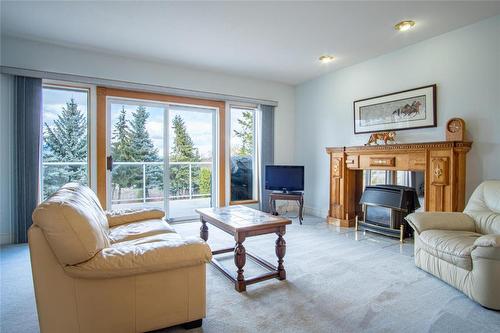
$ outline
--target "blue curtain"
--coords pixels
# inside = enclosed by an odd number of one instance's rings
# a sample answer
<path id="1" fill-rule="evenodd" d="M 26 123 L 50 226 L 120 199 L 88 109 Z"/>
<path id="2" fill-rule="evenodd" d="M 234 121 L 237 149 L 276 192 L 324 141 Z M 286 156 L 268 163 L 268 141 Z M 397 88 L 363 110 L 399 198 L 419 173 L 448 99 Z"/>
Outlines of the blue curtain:
<path id="1" fill-rule="evenodd" d="M 265 165 L 274 165 L 274 106 L 264 105 L 260 105 L 260 109 L 262 113 L 261 144 L 261 159 L 260 172 L 261 176 L 260 183 L 261 195 L 260 206 L 260 210 L 267 212 L 270 212 L 269 201 L 269 193 L 272 191 L 265 190 Z"/>
<path id="2" fill-rule="evenodd" d="M 14 116 L 15 136 L 14 140 L 15 144 L 15 154 L 14 211 L 15 217 L 14 227 L 15 240 L 18 244 L 27 242 L 27 231 L 32 223 L 32 214 L 38 202 L 39 186 L 40 147 L 42 128 L 42 79 L 17 76 L 15 80 Z"/>

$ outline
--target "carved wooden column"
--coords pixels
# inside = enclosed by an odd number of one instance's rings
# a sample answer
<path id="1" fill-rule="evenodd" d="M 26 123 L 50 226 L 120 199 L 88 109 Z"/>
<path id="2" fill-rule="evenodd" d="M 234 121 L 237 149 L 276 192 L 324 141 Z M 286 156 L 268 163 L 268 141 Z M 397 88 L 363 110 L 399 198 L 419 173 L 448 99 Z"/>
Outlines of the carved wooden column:
<path id="1" fill-rule="evenodd" d="M 448 152 L 444 151 L 431 151 L 429 155 L 429 160 L 427 164 L 427 171 L 429 182 L 428 191 L 426 194 L 428 200 L 426 200 L 427 204 L 427 210 L 432 211 L 451 211 L 451 188 L 449 188 L 450 180 L 450 157 Z"/>
<path id="2" fill-rule="evenodd" d="M 327 222 L 333 224 L 337 224 L 342 227 L 352 227 L 354 224 L 356 205 L 354 201 L 356 193 L 356 175 L 354 171 L 350 170 L 347 166 L 351 164 L 354 160 L 347 158 L 346 153 L 341 149 L 329 151 L 330 157 L 330 202 L 329 213 L 327 218 Z"/>
<path id="3" fill-rule="evenodd" d="M 466 199 L 466 153 L 470 150 L 470 146 L 466 146 L 462 144 L 458 142 L 454 150 L 455 168 L 454 176 L 456 180 L 456 186 L 453 192 L 454 197 L 454 205 L 452 208 L 453 211 L 463 211 L 465 207 Z"/>
<path id="4" fill-rule="evenodd" d="M 283 228 L 278 232 L 276 233 L 278 236 L 275 247 L 275 252 L 278 259 L 278 271 L 279 277 L 277 279 L 282 280 L 286 279 L 286 272 L 284 268 L 283 262 L 284 262 L 283 258 L 284 258 L 286 251 L 286 243 L 283 237 L 285 233 L 285 228 Z"/>
<path id="5" fill-rule="evenodd" d="M 201 222 L 202 224 L 200 228 L 200 238 L 207 242 L 208 239 L 208 227 L 206 221 L 204 221 L 203 217 L 200 217 Z"/>
<path id="6" fill-rule="evenodd" d="M 237 268 L 237 276 L 235 284 L 235 289 L 239 292 L 246 290 L 246 285 L 243 273 L 245 272 L 243 268 L 246 262 L 246 250 L 243 244 L 245 237 L 239 235 L 235 237 L 236 243 L 234 251 L 234 261 Z"/>

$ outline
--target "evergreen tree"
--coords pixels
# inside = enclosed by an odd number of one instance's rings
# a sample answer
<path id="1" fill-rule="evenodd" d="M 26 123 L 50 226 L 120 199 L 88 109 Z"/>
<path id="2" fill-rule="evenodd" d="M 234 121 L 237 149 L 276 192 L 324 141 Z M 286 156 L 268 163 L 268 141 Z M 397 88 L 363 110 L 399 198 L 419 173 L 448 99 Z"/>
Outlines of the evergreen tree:
<path id="1" fill-rule="evenodd" d="M 206 195 L 211 193 L 211 184 L 212 180 L 211 175 L 211 169 L 207 168 L 203 168 L 200 170 L 199 181 L 199 193 L 202 194 Z"/>
<path id="2" fill-rule="evenodd" d="M 132 114 L 132 120 L 130 123 L 130 142 L 129 146 L 130 154 L 130 160 L 138 162 L 156 162 L 160 161 L 158 150 L 153 143 L 146 128 L 146 124 L 149 114 L 145 106 L 138 106 L 136 110 Z M 162 168 L 159 166 L 146 166 L 146 193 L 141 194 L 148 198 L 149 196 L 149 190 L 154 187 L 159 187 L 161 190 L 163 186 L 163 177 Z M 143 181 L 142 176 L 142 168 L 133 167 L 131 171 L 131 183 L 134 187 L 142 189 L 142 185 Z"/>
<path id="3" fill-rule="evenodd" d="M 131 161 L 131 155 L 132 153 L 130 145 L 131 140 L 129 127 L 126 118 L 126 111 L 123 105 L 118 120 L 114 126 L 112 138 L 112 156 L 114 161 Z M 118 186 L 118 192 L 117 199 L 121 199 L 121 193 L 123 188 L 127 188 L 132 186 L 133 175 L 129 166 L 117 166 L 113 171 L 113 193 Z"/>
<path id="4" fill-rule="evenodd" d="M 51 127 L 47 123 L 43 124 L 45 128 L 43 136 L 43 160 L 46 162 L 86 162 L 87 158 L 87 122 L 85 114 L 79 109 L 77 104 L 72 97 L 57 117 Z M 44 170 L 44 196 L 46 197 L 54 192 L 63 184 L 69 182 L 79 182 L 85 184 L 87 183 L 87 165 L 70 165 L 68 166 L 46 166 Z"/>
<path id="5" fill-rule="evenodd" d="M 172 146 L 172 150 L 170 154 L 170 160 L 175 162 L 190 161 L 200 161 L 200 157 L 198 149 L 194 147 L 193 141 L 189 135 L 184 121 L 180 115 L 175 115 L 172 121 L 174 133 L 174 138 Z"/>
<path id="6" fill-rule="evenodd" d="M 197 162 L 201 160 L 198 149 L 194 147 L 194 143 L 189 135 L 184 121 L 180 115 L 176 115 L 172 121 L 172 128 L 174 132 L 174 137 L 170 154 L 170 161 L 175 162 Z M 189 194 L 189 167 L 186 165 L 179 165 L 170 167 L 170 190 L 171 194 L 176 196 Z M 194 194 L 198 191 L 200 184 L 199 173 L 200 175 L 200 170 L 199 166 L 193 166 L 191 171 L 192 173 L 192 190 Z"/>
<path id="7" fill-rule="evenodd" d="M 158 153 L 158 149 L 154 147 L 153 143 L 146 128 L 146 124 L 149 114 L 144 106 L 138 106 L 135 112 L 131 113 L 133 118 L 130 124 L 130 141 L 131 161 L 150 162 L 159 161 Z"/>
<path id="8" fill-rule="evenodd" d="M 47 161 L 70 162 L 81 162 L 86 160 L 87 156 L 87 124 L 85 115 L 79 110 L 77 105 L 72 97 L 71 100 L 65 104 L 67 106 L 62 108 L 62 113 L 58 115 L 52 127 L 45 123 L 46 132 L 45 130 L 44 140 L 50 152 L 43 159 Z"/>
<path id="9" fill-rule="evenodd" d="M 251 156 L 253 153 L 253 143 L 254 145 L 253 130 L 254 122 L 253 117 L 253 113 L 249 111 L 244 111 L 241 118 L 238 118 L 237 121 L 241 127 L 241 131 L 233 130 L 236 137 L 240 138 L 242 143 L 237 152 L 238 155 L 243 156 Z"/>

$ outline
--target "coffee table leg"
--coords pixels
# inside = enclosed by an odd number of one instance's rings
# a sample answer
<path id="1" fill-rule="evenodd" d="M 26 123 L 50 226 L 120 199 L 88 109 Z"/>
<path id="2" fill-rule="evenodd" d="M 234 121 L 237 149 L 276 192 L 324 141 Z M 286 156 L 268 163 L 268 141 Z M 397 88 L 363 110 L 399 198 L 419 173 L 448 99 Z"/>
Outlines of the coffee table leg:
<path id="1" fill-rule="evenodd" d="M 278 271 L 279 275 L 277 279 L 282 280 L 286 279 L 286 272 L 284 268 L 283 262 L 284 262 L 283 258 L 284 258 L 286 251 L 286 243 L 283 237 L 284 232 L 277 232 L 278 238 L 276 241 L 275 251 L 278 258 Z"/>
<path id="2" fill-rule="evenodd" d="M 237 241 L 234 252 L 234 261 L 237 268 L 238 268 L 237 273 L 237 280 L 235 283 L 235 289 L 239 292 L 245 291 L 246 289 L 246 284 L 244 278 L 243 272 L 244 272 L 243 268 L 246 262 L 246 252 L 245 248 L 242 243 L 243 243 L 243 240 L 237 240 Z"/>
<path id="3" fill-rule="evenodd" d="M 208 227 L 206 223 L 202 217 L 201 218 L 200 217 L 201 221 L 202 224 L 200 228 L 200 238 L 201 238 L 205 241 L 209 240 L 208 239 Z"/>

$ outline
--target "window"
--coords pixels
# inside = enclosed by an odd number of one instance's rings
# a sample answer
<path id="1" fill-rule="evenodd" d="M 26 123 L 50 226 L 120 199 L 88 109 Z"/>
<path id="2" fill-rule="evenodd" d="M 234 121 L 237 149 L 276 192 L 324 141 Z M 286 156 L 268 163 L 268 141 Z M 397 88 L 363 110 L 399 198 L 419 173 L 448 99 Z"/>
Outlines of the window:
<path id="1" fill-rule="evenodd" d="M 42 117 L 43 125 L 42 150 L 41 191 L 41 200 L 45 199 L 67 182 L 89 183 L 88 160 L 89 153 L 88 126 L 89 90 L 86 89 L 47 85 L 43 87 L 43 113 Z"/>
<path id="2" fill-rule="evenodd" d="M 230 203 L 249 201 L 256 201 L 258 198 L 258 193 L 256 159 L 256 109 L 232 106 L 230 109 Z"/>

